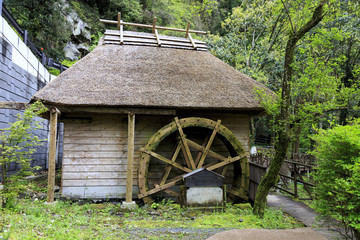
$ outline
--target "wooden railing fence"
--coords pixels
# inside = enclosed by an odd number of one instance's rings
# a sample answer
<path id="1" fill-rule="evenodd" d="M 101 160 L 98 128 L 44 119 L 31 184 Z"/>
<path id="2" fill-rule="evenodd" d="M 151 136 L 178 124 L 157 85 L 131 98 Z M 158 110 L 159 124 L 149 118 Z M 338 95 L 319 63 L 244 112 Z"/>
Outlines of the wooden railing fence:
<path id="1" fill-rule="evenodd" d="M 304 179 L 305 174 L 309 179 L 309 174 L 313 171 L 314 163 L 314 159 L 311 155 L 305 154 L 290 154 L 284 162 L 279 174 L 280 178 L 280 184 L 276 185 L 275 187 L 280 190 L 285 192 L 297 198 L 299 197 L 299 185 L 303 185 L 306 192 L 309 197 L 307 198 L 298 198 L 304 200 L 311 200 L 313 199 L 311 191 L 311 187 L 315 186 L 314 184 L 309 182 Z M 250 155 L 250 160 L 253 166 L 260 166 L 267 169 L 271 162 L 272 158 L 271 156 L 260 153 Z M 258 171 L 263 171 L 259 169 Z M 293 183 L 293 186 L 290 184 Z"/>

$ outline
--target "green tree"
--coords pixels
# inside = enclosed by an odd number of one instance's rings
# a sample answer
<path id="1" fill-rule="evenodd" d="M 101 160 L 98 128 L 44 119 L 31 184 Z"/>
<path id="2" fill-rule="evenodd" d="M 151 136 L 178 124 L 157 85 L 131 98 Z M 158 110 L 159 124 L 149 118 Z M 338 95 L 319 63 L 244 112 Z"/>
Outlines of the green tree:
<path id="1" fill-rule="evenodd" d="M 63 49 L 66 43 L 70 38 L 71 31 L 70 30 L 70 26 L 64 17 L 67 11 L 63 1 L 57 0 L 5 0 L 4 2 L 23 30 L 28 30 L 29 36 L 38 48 L 43 48 L 45 53 L 49 56 L 58 59 L 63 58 Z"/>
<path id="2" fill-rule="evenodd" d="M 284 61 L 284 71 L 281 86 L 281 94 L 278 100 L 278 105 L 277 110 L 274 116 L 276 126 L 275 133 L 276 140 L 274 145 L 275 155 L 271 163 L 268 171 L 260 183 L 258 187 L 253 210 L 254 214 L 263 217 L 266 204 L 266 198 L 270 190 L 276 183 L 279 172 L 287 153 L 289 145 L 291 133 L 290 128 L 292 118 L 291 107 L 291 95 L 294 67 L 294 60 L 296 47 L 299 40 L 322 20 L 324 16 L 324 8 L 328 5 L 324 0 L 316 3 L 315 9 L 310 6 L 305 6 L 302 14 L 298 15 L 291 15 L 290 13 L 289 6 L 282 2 L 287 13 L 290 27 L 289 31 L 289 35 L 286 46 Z M 299 9 L 300 6 L 303 6 L 302 0 L 301 3 L 297 2 L 293 2 L 294 9 Z"/>
<path id="3" fill-rule="evenodd" d="M 342 222 L 347 228 L 351 228 L 357 239 L 360 239 L 360 173 L 360 122 L 356 121 L 352 125 L 344 126 L 337 126 L 328 130 L 319 129 L 318 133 L 313 138 L 316 142 L 316 149 L 311 153 L 316 157 L 317 161 L 316 171 L 312 174 L 316 183 L 315 192 L 316 197 L 315 202 L 316 210 L 323 215 L 332 217 Z"/>
<path id="4" fill-rule="evenodd" d="M 33 130 L 40 128 L 40 122 L 35 120 L 35 117 L 47 110 L 40 102 L 36 102 L 26 109 L 22 115 L 20 114 L 17 115 L 17 120 L 7 128 L 0 130 L 0 165 L 3 184 L 3 188 L 0 192 L 0 196 L 2 201 L 2 207 L 11 206 L 20 191 L 24 190 L 25 184 L 21 181 L 25 175 L 26 176 L 31 175 L 34 168 L 30 168 L 31 158 L 32 154 L 36 151 L 35 146 L 41 145 L 43 140 L 39 139 L 36 135 L 33 134 Z M 13 161 L 21 166 L 20 171 L 12 175 L 9 175 L 8 168 Z"/>

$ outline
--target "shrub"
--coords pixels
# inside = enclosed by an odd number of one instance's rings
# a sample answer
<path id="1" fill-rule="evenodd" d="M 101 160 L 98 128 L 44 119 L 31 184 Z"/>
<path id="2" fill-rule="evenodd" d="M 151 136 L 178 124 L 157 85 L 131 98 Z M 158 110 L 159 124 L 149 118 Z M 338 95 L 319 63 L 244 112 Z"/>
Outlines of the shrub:
<path id="1" fill-rule="evenodd" d="M 316 210 L 322 214 L 330 216 L 344 223 L 345 227 L 350 228 L 357 239 L 360 239 L 360 148 L 360 121 L 356 121 L 352 125 L 344 126 L 337 126 L 332 129 L 326 130 L 319 130 L 319 133 L 312 138 L 316 141 L 316 147 L 313 153 L 317 160 L 317 166 L 314 175 L 314 180 L 316 181 L 315 194 L 316 195 L 315 206 Z"/>
<path id="2" fill-rule="evenodd" d="M 1 174 L 3 182 L 3 187 L 0 191 L 0 197 L 2 201 L 2 207 L 10 207 L 14 204 L 14 200 L 21 191 L 23 191 L 26 184 L 23 180 L 24 176 L 31 175 L 34 168 L 30 168 L 31 158 L 32 154 L 37 150 L 34 147 L 42 144 L 42 140 L 33 134 L 33 130 L 40 128 L 39 121 L 34 120 L 36 116 L 46 111 L 46 109 L 40 102 L 36 102 L 26 109 L 22 115 L 18 113 L 17 119 L 14 123 L 10 123 L 10 127 L 0 130 L 0 162 Z M 8 172 L 9 167 L 12 162 L 15 162 L 21 166 L 21 170 L 10 176 Z"/>

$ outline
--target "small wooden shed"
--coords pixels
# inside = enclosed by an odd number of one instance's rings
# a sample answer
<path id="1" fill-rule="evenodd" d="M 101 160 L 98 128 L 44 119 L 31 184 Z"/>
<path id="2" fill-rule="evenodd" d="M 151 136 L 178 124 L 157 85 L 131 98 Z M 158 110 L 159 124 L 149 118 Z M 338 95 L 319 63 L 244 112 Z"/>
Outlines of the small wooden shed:
<path id="1" fill-rule="evenodd" d="M 236 70 L 209 53 L 205 43 L 191 38 L 191 30 L 187 29 L 187 38 L 163 36 L 156 33 L 143 33 L 123 31 L 121 26 L 120 30 L 107 30 L 98 47 L 34 95 L 32 101 L 40 100 L 48 106 L 56 107 L 61 113 L 59 120 L 64 123 L 64 144 L 61 191 L 63 196 L 68 197 L 100 199 L 109 198 L 140 198 L 146 202 L 155 197 L 170 196 L 179 196 L 179 187 L 182 183 L 182 176 L 199 168 L 205 168 L 225 176 L 225 183 L 229 194 L 246 199 L 249 185 L 249 118 L 264 112 L 253 92 L 255 87 L 268 90 L 264 86 Z"/>

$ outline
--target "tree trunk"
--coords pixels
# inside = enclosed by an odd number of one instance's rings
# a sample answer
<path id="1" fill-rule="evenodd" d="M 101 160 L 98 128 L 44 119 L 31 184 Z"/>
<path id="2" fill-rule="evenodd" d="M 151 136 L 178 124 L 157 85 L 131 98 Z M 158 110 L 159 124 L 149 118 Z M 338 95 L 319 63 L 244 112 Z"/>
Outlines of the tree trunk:
<path id="1" fill-rule="evenodd" d="M 263 218 L 266 205 L 266 199 L 269 192 L 272 187 L 275 186 L 280 170 L 286 156 L 290 140 L 290 118 L 291 96 L 291 83 L 293 70 L 291 65 L 293 64 L 295 50 L 297 42 L 309 31 L 321 21 L 323 17 L 323 6 L 325 5 L 325 1 L 321 1 L 315 10 L 314 10 L 312 18 L 302 27 L 297 31 L 292 33 L 288 40 L 286 47 L 284 67 L 284 73 L 282 83 L 282 92 L 280 106 L 280 112 L 276 117 L 277 130 L 275 134 L 276 138 L 274 147 L 275 151 L 275 155 L 270 165 L 269 170 L 260 183 L 257 190 L 254 206 L 253 213 Z"/>
<path id="2" fill-rule="evenodd" d="M 352 80 L 354 79 L 353 70 L 352 66 L 351 65 L 351 53 L 353 44 L 353 40 L 351 39 L 349 39 L 348 44 L 347 55 L 346 53 L 347 60 L 345 61 L 345 65 L 344 67 L 345 71 L 345 75 L 341 80 L 342 83 L 345 88 L 350 88 L 353 84 Z M 345 109 L 340 110 L 339 123 L 341 125 L 346 125 L 347 123 L 347 118 L 349 111 L 349 102 L 348 105 Z M 341 85 L 340 88 L 342 87 Z"/>
<path id="3" fill-rule="evenodd" d="M 357 240 L 360 240 L 360 231 L 356 229 L 353 229 L 355 237 Z"/>

